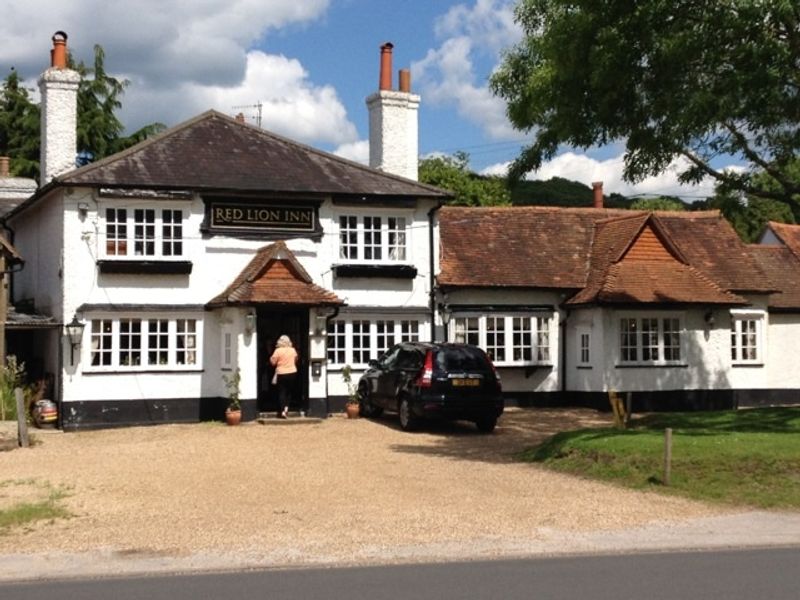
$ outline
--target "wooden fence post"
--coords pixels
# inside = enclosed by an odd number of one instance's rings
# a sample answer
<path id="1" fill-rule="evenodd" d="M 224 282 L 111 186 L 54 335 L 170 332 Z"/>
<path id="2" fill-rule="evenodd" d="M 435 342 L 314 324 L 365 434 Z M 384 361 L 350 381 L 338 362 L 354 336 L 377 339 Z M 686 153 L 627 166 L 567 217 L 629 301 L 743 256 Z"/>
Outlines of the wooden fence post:
<path id="1" fill-rule="evenodd" d="M 672 428 L 666 428 L 665 431 L 664 471 L 663 484 L 669 487 L 671 478 L 671 469 L 672 447 Z"/>
<path id="2" fill-rule="evenodd" d="M 17 411 L 18 429 L 18 443 L 20 447 L 29 447 L 29 442 L 27 426 L 27 417 L 25 409 L 24 394 L 21 388 L 17 387 L 14 391 Z"/>

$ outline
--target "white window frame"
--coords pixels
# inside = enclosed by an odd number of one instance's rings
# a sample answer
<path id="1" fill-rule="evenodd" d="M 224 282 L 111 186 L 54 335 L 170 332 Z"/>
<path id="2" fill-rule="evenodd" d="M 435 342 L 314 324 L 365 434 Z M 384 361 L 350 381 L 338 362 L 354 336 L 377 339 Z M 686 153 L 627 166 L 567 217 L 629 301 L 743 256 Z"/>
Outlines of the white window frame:
<path id="1" fill-rule="evenodd" d="M 358 214 L 354 212 L 343 212 L 337 215 L 335 221 L 337 230 L 336 237 L 338 247 L 336 253 L 340 259 L 349 263 L 372 264 L 407 264 L 412 262 L 412 213 L 406 212 L 371 210 L 369 214 Z"/>
<path id="2" fill-rule="evenodd" d="M 617 363 L 620 366 L 685 366 L 687 332 L 685 326 L 685 315 L 681 312 L 661 312 L 650 311 L 644 312 L 619 313 L 615 314 Z M 623 324 L 624 321 L 635 321 L 635 328 L 626 331 Z M 677 350 L 678 358 L 665 359 L 667 348 L 671 354 Z M 675 340 L 667 334 L 674 336 L 676 332 L 678 336 L 678 344 L 670 343 Z M 634 358 L 626 357 L 626 350 L 635 354 Z M 677 319 L 677 331 L 671 327 Z M 664 326 L 669 321 L 670 329 Z"/>
<path id="3" fill-rule="evenodd" d="M 169 261 L 186 260 L 187 253 L 186 240 L 187 221 L 189 213 L 186 207 L 176 206 L 162 206 L 146 205 L 138 203 L 102 205 L 99 210 L 100 220 L 101 241 L 99 255 L 103 260 L 148 260 Z M 145 220 L 136 218 L 147 215 L 148 211 L 153 211 L 153 222 L 149 223 Z M 182 218 L 177 222 L 172 219 L 177 212 Z M 108 218 L 113 210 L 114 221 Z M 123 212 L 125 220 L 118 220 Z M 169 215 L 169 219 L 165 221 L 164 217 L 165 213 Z M 152 244 L 152 253 L 147 251 Z"/>
<path id="4" fill-rule="evenodd" d="M 730 313 L 731 321 L 730 336 L 731 365 L 763 365 L 765 353 L 765 324 L 766 314 L 762 311 L 742 310 L 732 309 Z M 745 347 L 742 343 L 744 334 L 742 330 L 745 323 L 753 323 L 755 330 L 750 335 L 754 336 L 755 357 L 743 358 L 743 351 Z"/>
<path id="5" fill-rule="evenodd" d="M 448 339 L 452 342 L 469 343 L 480 347 L 488 353 L 496 366 L 507 366 L 552 365 L 555 351 L 553 334 L 554 314 L 538 312 L 498 313 L 483 314 L 479 313 L 460 312 L 451 316 L 448 328 Z M 523 348 L 525 341 L 529 341 L 528 352 Z"/>
<path id="6" fill-rule="evenodd" d="M 418 316 L 382 315 L 368 314 L 370 315 L 346 315 L 329 321 L 326 339 L 327 348 L 326 353 L 328 367 L 335 369 L 349 365 L 356 369 L 367 367 L 369 360 L 376 359 L 392 345 L 407 341 L 427 341 L 424 336 L 426 320 L 422 315 Z"/>
<path id="7" fill-rule="evenodd" d="M 83 371 L 92 372 L 192 371 L 200 371 L 203 367 L 202 344 L 203 336 L 203 317 L 195 314 L 186 315 L 146 313 L 148 314 L 93 314 L 87 317 L 87 343 L 82 344 L 82 357 Z M 167 345 L 165 349 L 168 357 L 164 363 L 159 356 L 151 365 L 151 350 L 156 351 L 162 349 L 163 336 L 158 338 L 156 346 L 150 348 L 151 335 L 150 322 L 166 322 Z M 92 360 L 97 344 L 101 339 L 111 346 L 102 347 L 103 354 L 110 357 L 109 364 L 92 365 Z M 193 355 L 196 362 L 183 364 L 178 362 L 178 357 L 181 351 L 179 337 L 183 337 L 184 343 L 191 339 L 195 346 L 183 349 L 186 357 Z M 182 334 L 179 331 L 178 322 L 193 321 L 195 331 Z M 123 364 L 123 358 L 127 353 L 135 364 Z M 110 331 L 97 331 L 104 324 L 107 329 L 110 324 Z M 129 334 L 126 329 L 135 331 Z"/>

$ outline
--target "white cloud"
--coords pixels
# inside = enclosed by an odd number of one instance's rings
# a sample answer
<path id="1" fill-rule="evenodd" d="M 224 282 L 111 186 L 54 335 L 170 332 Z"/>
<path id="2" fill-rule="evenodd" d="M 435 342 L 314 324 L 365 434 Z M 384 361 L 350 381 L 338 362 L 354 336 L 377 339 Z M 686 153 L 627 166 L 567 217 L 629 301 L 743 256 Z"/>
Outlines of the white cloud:
<path id="1" fill-rule="evenodd" d="M 358 139 L 355 127 L 347 118 L 346 111 L 332 86 L 314 86 L 308 79 L 308 74 L 297 60 L 256 51 L 247 54 L 244 79 L 237 86 L 205 85 L 188 82 L 170 89 L 153 89 L 133 84 L 126 93 L 126 100 L 121 113 L 127 123 L 143 123 L 153 119 L 153 106 L 159 106 L 158 117 L 175 122 L 212 108 L 227 114 L 243 113 L 249 122 L 255 124 L 258 113 L 257 104 L 261 103 L 261 126 L 266 129 L 302 141 L 326 142 L 340 144 Z"/>
<path id="2" fill-rule="evenodd" d="M 342 144 L 333 151 L 334 154 L 344 158 L 358 162 L 365 165 L 369 165 L 369 144 L 368 140 L 358 140 L 358 141 Z"/>
<path id="3" fill-rule="evenodd" d="M 31 0 L 3 7 L 0 22 L 0 65 L 13 65 L 27 76 L 36 76 L 49 62 L 50 37 L 57 29 L 69 33 L 68 43 L 75 56 L 91 63 L 93 44 L 100 44 L 107 53 L 106 67 L 110 72 L 131 74 L 149 87 L 170 87 L 187 82 L 207 84 L 212 82 L 234 84 L 244 75 L 246 50 L 271 31 L 292 24 L 302 24 L 321 17 L 327 9 L 330 0 L 204 0 L 200 2 L 193 0 L 138 0 L 134 3 L 103 0 Z"/>
<path id="4" fill-rule="evenodd" d="M 298 60 L 248 49 L 275 29 L 307 23 L 324 15 L 330 0 L 202 0 L 111 2 L 107 0 L 33 1 L 3 10 L 0 33 L 5 41 L 0 47 L 0 67 L 14 65 L 26 79 L 34 79 L 49 63 L 50 38 L 57 29 L 69 33 L 68 44 L 73 55 L 90 64 L 93 56 L 91 44 L 100 44 L 106 52 L 106 70 L 118 78 L 128 78 L 132 84 L 126 89 L 120 116 L 130 131 L 157 120 L 171 126 L 212 107 L 229 115 L 241 111 L 255 123 L 257 108 L 234 108 L 262 103 L 262 127 L 308 143 L 344 144 L 357 140 L 357 132 L 333 86 L 314 84 Z"/>
<path id="5" fill-rule="evenodd" d="M 506 119 L 504 102 L 492 94 L 485 79 L 480 81 L 476 75 L 476 61 L 489 59 L 494 67 L 499 63 L 500 50 L 520 39 L 520 31 L 513 21 L 512 3 L 508 0 L 479 0 L 471 7 L 462 4 L 453 7 L 435 23 L 437 36 L 445 38 L 439 48 L 429 50 L 425 57 L 412 65 L 413 76 L 426 101 L 434 105 L 454 105 L 461 116 L 480 127 L 493 139 L 509 139 L 517 135 Z"/>
<path id="6" fill-rule="evenodd" d="M 566 152 L 545 163 L 538 171 L 526 174 L 526 179 L 537 180 L 548 180 L 553 177 L 559 177 L 583 183 L 589 186 L 595 181 L 603 181 L 605 194 L 617 193 L 629 196 L 641 194 L 648 196 L 656 195 L 679 196 L 689 201 L 710 196 L 714 194 L 714 180 L 707 178 L 697 185 L 687 185 L 678 183 L 677 173 L 688 167 L 684 158 L 673 161 L 669 168 L 657 176 L 649 177 L 638 183 L 633 184 L 623 180 L 624 159 L 622 155 L 607 160 L 597 160 L 583 154 Z M 481 171 L 482 174 L 505 175 L 511 162 L 505 162 L 489 166 Z M 741 167 L 730 165 L 728 169 L 740 169 Z"/>

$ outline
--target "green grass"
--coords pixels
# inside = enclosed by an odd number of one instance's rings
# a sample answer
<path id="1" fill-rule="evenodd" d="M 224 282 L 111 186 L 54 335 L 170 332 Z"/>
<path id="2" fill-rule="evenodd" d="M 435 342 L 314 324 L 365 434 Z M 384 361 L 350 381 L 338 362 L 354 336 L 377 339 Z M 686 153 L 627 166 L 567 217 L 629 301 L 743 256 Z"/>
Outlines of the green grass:
<path id="1" fill-rule="evenodd" d="M 556 470 L 612 482 L 639 489 L 651 489 L 718 503 L 769 508 L 800 509 L 800 407 L 781 407 L 732 411 L 655 414 L 633 420 L 628 430 L 606 429 L 587 429 L 559 433 L 541 445 L 522 453 L 521 460 L 540 463 Z M 664 430 L 667 426 L 673 429 L 671 479 L 670 486 L 663 485 L 664 461 Z"/>
<path id="2" fill-rule="evenodd" d="M 44 520 L 53 520 L 59 518 L 67 518 L 72 515 L 61 505 L 60 501 L 68 495 L 63 488 L 54 488 L 48 483 L 42 483 L 35 480 L 7 480 L 0 483 L 0 495 L 2 495 L 2 488 L 12 486 L 28 486 L 32 499 L 16 503 L 7 508 L 0 508 L 0 535 L 8 534 L 13 528 Z"/>

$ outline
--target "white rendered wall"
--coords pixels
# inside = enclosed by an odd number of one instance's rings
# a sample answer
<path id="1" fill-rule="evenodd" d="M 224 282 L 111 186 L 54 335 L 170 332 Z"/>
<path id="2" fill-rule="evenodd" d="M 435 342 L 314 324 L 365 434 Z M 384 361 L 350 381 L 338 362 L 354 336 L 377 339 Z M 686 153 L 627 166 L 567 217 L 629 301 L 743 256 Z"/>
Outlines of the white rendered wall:
<path id="1" fill-rule="evenodd" d="M 77 93 L 80 77 L 78 73 L 69 69 L 62 69 L 50 67 L 40 76 L 39 83 L 41 95 L 41 133 L 42 143 L 40 158 L 41 186 L 47 183 L 55 176 L 75 168 L 77 148 Z"/>
<path id="2" fill-rule="evenodd" d="M 420 96 L 404 92 L 384 90 L 371 95 L 366 100 L 369 112 L 369 124 L 370 166 L 391 173 L 414 180 L 418 180 L 418 111 Z"/>
<path id="3" fill-rule="evenodd" d="M 766 331 L 768 357 L 767 364 L 767 387 L 779 389 L 800 389 L 800 314 L 794 313 L 770 313 L 769 318 L 769 325 Z"/>
<path id="4" fill-rule="evenodd" d="M 81 305 L 204 305 L 225 289 L 251 260 L 258 249 L 273 242 L 203 235 L 199 231 L 205 215 L 205 205 L 199 196 L 184 200 L 112 198 L 100 197 L 91 189 L 77 188 L 62 193 L 64 216 L 63 225 L 65 300 L 61 318 L 69 320 Z M 430 331 L 429 312 L 430 268 L 428 226 L 428 212 L 434 205 L 434 201 L 419 201 L 417 207 L 398 209 L 340 206 L 325 200 L 318 211 L 324 234 L 320 240 L 302 239 L 287 240 L 287 245 L 315 283 L 335 293 L 348 302 L 347 310 L 372 314 L 400 310 L 420 316 L 421 332 L 426 340 Z M 163 316 L 202 319 L 202 363 L 196 371 L 172 373 L 142 372 L 89 373 L 90 333 L 86 328 L 79 363 L 65 369 L 64 400 L 210 397 L 226 395 L 221 364 L 221 329 L 224 322 L 236 337 L 236 354 L 241 373 L 241 395 L 243 399 L 256 398 L 258 383 L 257 335 L 245 333 L 244 318 L 247 308 L 171 313 Z M 95 261 L 104 258 L 105 236 L 103 216 L 107 207 L 142 208 L 181 208 L 184 212 L 184 252 L 180 259 L 192 261 L 191 275 L 99 274 Z M 414 279 L 334 278 L 331 265 L 351 262 L 338 259 L 338 218 L 340 214 L 376 216 L 404 216 L 407 223 L 407 258 L 400 264 L 413 264 L 418 272 Z M 322 376 L 314 378 L 309 371 L 309 397 L 314 398 L 346 394 L 339 371 L 328 373 L 323 365 Z M 311 310 L 309 316 L 310 359 L 326 359 L 325 336 L 315 334 L 315 312 Z M 96 313 L 83 316 L 84 320 L 101 316 Z M 69 345 L 65 343 L 64 348 L 68 362 Z"/>

